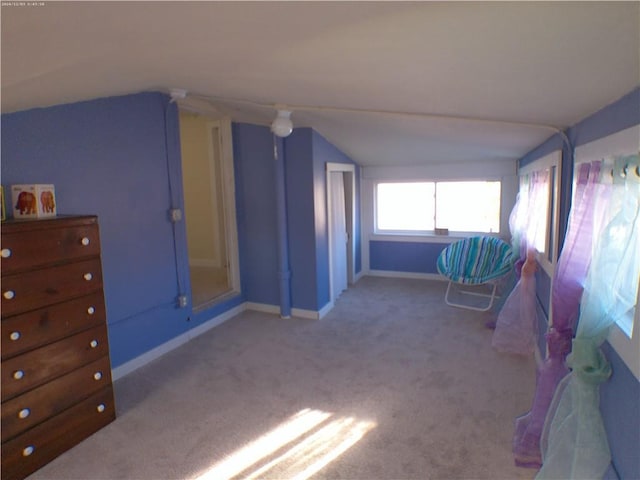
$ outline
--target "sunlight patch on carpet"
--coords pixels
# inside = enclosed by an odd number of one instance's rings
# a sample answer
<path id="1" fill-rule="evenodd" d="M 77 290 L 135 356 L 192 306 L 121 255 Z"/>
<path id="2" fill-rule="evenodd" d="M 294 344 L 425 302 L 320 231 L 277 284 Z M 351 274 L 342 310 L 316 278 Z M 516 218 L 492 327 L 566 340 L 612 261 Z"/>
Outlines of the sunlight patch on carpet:
<path id="1" fill-rule="evenodd" d="M 336 417 L 330 413 L 310 409 L 306 409 L 299 412 L 271 431 L 243 447 L 214 465 L 194 480 L 212 480 L 237 478 L 252 479 L 271 477 L 305 480 L 311 477 L 346 451 L 377 425 L 370 421 L 359 420 L 352 417 Z"/>

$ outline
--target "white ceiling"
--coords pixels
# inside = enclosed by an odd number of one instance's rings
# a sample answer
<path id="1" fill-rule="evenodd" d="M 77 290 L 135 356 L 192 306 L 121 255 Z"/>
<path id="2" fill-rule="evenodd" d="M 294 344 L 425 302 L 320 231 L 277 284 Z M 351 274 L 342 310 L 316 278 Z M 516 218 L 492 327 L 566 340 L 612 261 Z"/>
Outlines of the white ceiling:
<path id="1" fill-rule="evenodd" d="M 640 2 L 104 2 L 43 2 L 41 6 L 1 6 L 2 113 L 140 91 L 182 88 L 191 92 L 188 101 L 229 114 L 236 120 L 268 124 L 273 117 L 275 104 L 292 105 L 295 126 L 312 126 L 361 165 L 395 165 L 517 159 L 555 132 L 546 126 L 568 127 L 640 85 Z M 434 116 L 394 115 L 377 111 L 429 114 Z M 493 123 L 462 119 L 467 117 L 500 121 Z M 368 112 L 309 108 L 330 107 Z"/>

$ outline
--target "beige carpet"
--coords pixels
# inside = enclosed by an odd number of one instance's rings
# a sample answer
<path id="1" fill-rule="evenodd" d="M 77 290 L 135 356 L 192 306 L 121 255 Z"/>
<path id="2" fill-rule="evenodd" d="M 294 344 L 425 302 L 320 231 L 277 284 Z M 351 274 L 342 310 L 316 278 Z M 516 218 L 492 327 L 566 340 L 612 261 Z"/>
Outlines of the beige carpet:
<path id="1" fill-rule="evenodd" d="M 332 312 L 321 321 L 290 319 L 254 312 L 244 313 L 116 382 L 117 420 L 30 477 L 36 479 L 188 479 L 254 478 L 401 479 L 532 479 L 536 471 L 514 467 L 511 455 L 514 416 L 529 410 L 535 381 L 534 361 L 496 353 L 490 346 L 492 332 L 483 326 L 489 315 L 447 307 L 442 300 L 446 283 L 365 277 L 341 296 Z"/>

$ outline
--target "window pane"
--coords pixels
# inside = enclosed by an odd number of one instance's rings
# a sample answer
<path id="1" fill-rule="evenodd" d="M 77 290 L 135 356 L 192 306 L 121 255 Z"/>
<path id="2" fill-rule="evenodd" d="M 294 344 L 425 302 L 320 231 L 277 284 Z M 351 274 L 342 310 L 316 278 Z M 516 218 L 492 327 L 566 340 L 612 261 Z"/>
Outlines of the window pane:
<path id="1" fill-rule="evenodd" d="M 436 227 L 441 228 L 447 228 L 451 231 L 472 232 L 491 232 L 498 233 L 500 224 L 500 206 L 501 186 L 499 181 L 490 182 L 476 181 L 469 182 L 437 182 L 436 187 Z"/>
<path id="2" fill-rule="evenodd" d="M 530 188 L 529 218 L 527 227 L 526 236 L 530 244 L 539 252 L 543 253 L 547 251 L 547 242 L 548 232 L 550 228 L 549 217 L 549 212 L 551 185 L 549 180 L 550 171 L 548 170 L 533 173 Z"/>
<path id="3" fill-rule="evenodd" d="M 434 184 L 430 182 L 421 182 L 419 183 L 381 183 L 377 185 L 376 212 L 376 224 L 378 230 L 413 231 L 421 231 L 434 230 Z"/>

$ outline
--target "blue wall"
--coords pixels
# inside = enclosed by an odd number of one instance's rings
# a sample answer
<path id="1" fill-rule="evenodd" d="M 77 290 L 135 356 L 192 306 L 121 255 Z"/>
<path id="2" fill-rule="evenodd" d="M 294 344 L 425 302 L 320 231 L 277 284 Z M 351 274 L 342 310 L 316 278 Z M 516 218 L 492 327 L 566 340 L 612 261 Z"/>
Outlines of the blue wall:
<path id="1" fill-rule="evenodd" d="M 360 223 L 360 194 L 359 167 L 343 153 L 311 128 L 297 128 L 285 141 L 285 155 L 289 245 L 292 286 L 292 299 L 293 307 L 315 311 L 321 310 L 330 300 L 329 283 L 329 256 L 328 245 L 326 163 L 342 163 L 355 165 L 356 195 L 356 273 L 361 270 Z"/>
<path id="2" fill-rule="evenodd" d="M 209 309 L 194 314 L 190 305 L 186 308 L 177 308 L 177 295 L 190 292 L 185 222 L 172 225 L 167 212 L 171 207 L 184 209 L 177 107 L 162 93 L 142 93 L 2 115 L 2 184 L 7 185 L 19 183 L 54 183 L 59 214 L 93 214 L 98 215 L 101 235 L 103 272 L 112 366 L 117 367 L 228 310 L 247 301 L 277 305 L 279 301 L 277 270 L 277 249 L 273 137 L 267 127 L 244 124 L 233 124 L 238 234 L 242 283 L 241 294 Z M 307 237 L 326 244 L 326 238 L 318 237 L 313 223 L 295 221 L 315 218 L 317 189 L 326 188 L 315 177 L 315 165 L 322 160 L 313 158 L 313 135 L 311 130 L 300 131 L 305 156 L 301 165 L 291 162 L 290 184 L 296 186 L 289 201 L 294 213 L 290 243 L 297 256 L 292 264 L 294 272 L 304 276 L 310 258 L 316 258 L 315 244 L 305 241 Z M 326 303 L 324 295 L 318 300 L 318 281 L 311 284 L 300 281 L 295 286 L 294 306 L 315 310 Z M 326 280 L 312 269 L 314 279 Z"/>
<path id="3" fill-rule="evenodd" d="M 313 161 L 312 138 L 312 130 L 308 128 L 296 128 L 290 136 L 285 139 L 285 157 L 288 227 L 291 280 L 292 307 L 316 311 L 320 308 L 317 293 L 317 266 L 315 236 L 314 208 Z"/>
<path id="4" fill-rule="evenodd" d="M 177 110 L 163 94 L 148 93 L 32 110 L 2 116 L 2 183 L 8 185 L 18 183 L 54 183 L 59 214 L 98 214 L 101 235 L 104 284 L 108 318 L 112 365 L 116 366 L 172 338 L 188 329 L 189 309 L 175 308 L 179 280 L 185 292 L 190 288 L 186 267 L 186 238 L 183 223 L 177 225 L 175 243 L 172 224 L 167 215 L 171 205 L 181 207 L 182 192 L 177 131 Z M 173 189 L 173 201 L 169 189 L 169 180 Z"/>
<path id="5" fill-rule="evenodd" d="M 326 163 L 339 163 L 355 165 L 356 203 L 355 207 L 356 215 L 356 229 L 354 233 L 355 247 L 355 275 L 361 271 L 360 212 L 360 169 L 354 162 L 319 134 L 313 130 L 312 138 L 313 160 L 314 221 L 315 225 L 316 262 L 317 266 L 316 277 L 316 289 L 319 309 L 330 302 L 329 257 L 327 198 Z"/>
<path id="6" fill-rule="evenodd" d="M 243 230 L 238 232 L 241 255 L 241 272 L 242 290 L 247 301 L 275 305 L 279 305 L 279 295 L 277 247 L 275 180 L 275 163 L 273 155 L 273 136 L 267 127 L 247 124 L 234 124 L 232 131 L 233 136 L 237 197 L 237 215 Z"/>
<path id="7" fill-rule="evenodd" d="M 605 342 L 604 351 L 612 365 L 614 373 L 611 379 L 601 387 L 601 409 L 608 434 L 613 459 L 612 463 L 620 478 L 640 479 L 640 458 L 638 454 L 640 447 L 640 409 L 637 402 L 640 397 L 640 383 L 618 356 L 608 343 Z M 566 133 L 574 148 L 584 144 L 640 124 L 640 88 L 636 88 L 625 96 L 568 129 Z M 563 143 L 559 135 L 555 135 L 519 160 L 521 167 L 559 148 L 563 148 L 563 170 L 567 171 L 561 176 L 561 220 L 561 238 L 564 238 L 570 205 L 573 169 L 573 159 L 572 154 Z M 545 295 L 541 295 L 541 300 L 548 295 L 548 289 Z"/>
<path id="8" fill-rule="evenodd" d="M 450 243 L 430 243 L 386 241 L 372 240 L 370 243 L 370 269 L 375 270 L 417 273 L 438 274 L 436 266 L 438 256 Z"/>

